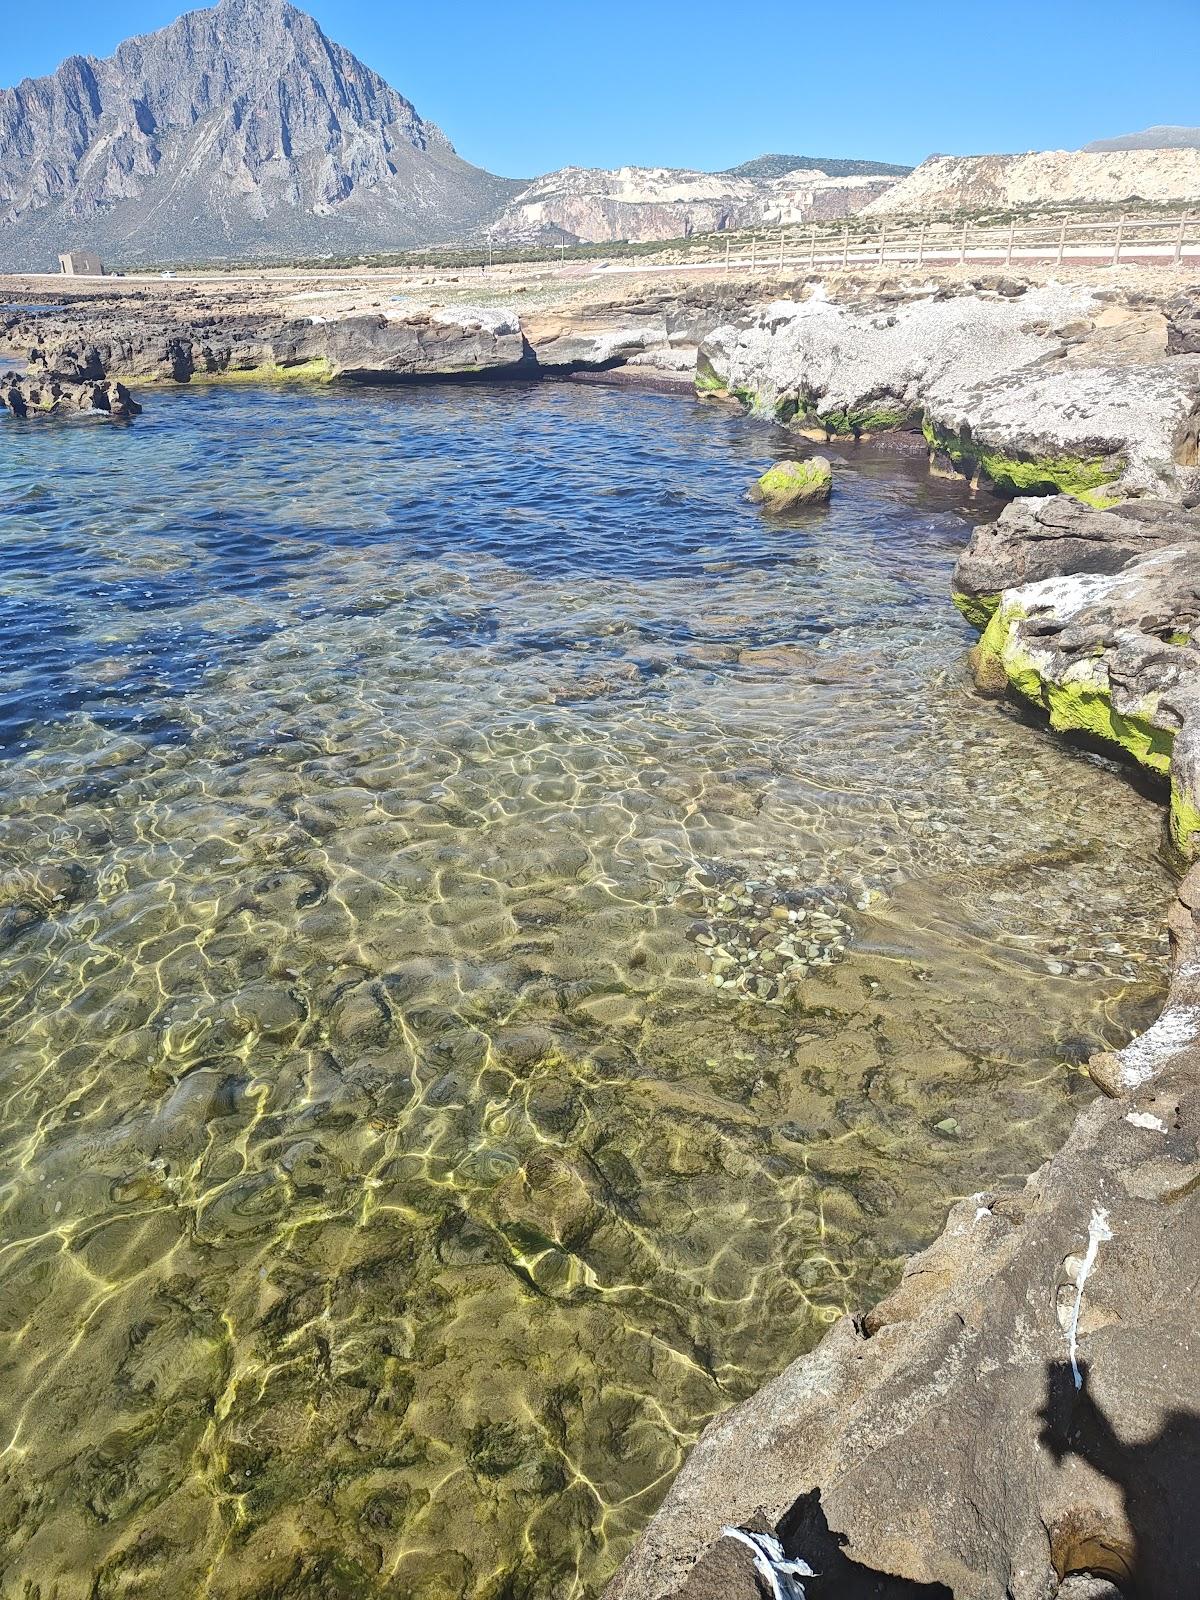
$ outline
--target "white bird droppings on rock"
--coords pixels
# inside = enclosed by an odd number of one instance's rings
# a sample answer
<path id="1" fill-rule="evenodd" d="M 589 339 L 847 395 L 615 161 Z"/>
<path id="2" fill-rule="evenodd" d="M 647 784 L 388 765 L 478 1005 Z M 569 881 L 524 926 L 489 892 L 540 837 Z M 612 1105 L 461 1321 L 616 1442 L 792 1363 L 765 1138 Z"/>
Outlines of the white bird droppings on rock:
<path id="1" fill-rule="evenodd" d="M 1158 1117 L 1150 1113 L 1138 1112 L 1131 1112 L 1126 1115 L 1124 1120 L 1134 1126 L 1139 1128 L 1166 1133 L 1166 1126 Z"/>

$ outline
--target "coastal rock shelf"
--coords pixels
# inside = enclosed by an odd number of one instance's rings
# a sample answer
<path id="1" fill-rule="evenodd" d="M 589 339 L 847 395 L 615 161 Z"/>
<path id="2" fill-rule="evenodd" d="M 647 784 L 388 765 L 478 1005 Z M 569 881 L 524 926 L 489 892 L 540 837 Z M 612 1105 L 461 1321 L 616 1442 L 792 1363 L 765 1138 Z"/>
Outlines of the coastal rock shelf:
<path id="1" fill-rule="evenodd" d="M 864 305 L 834 301 L 818 291 L 805 300 L 772 302 L 741 321 L 715 328 L 701 344 L 696 383 L 701 394 L 734 396 L 757 412 L 780 419 L 817 438 L 854 437 L 921 425 L 935 467 L 989 482 L 1007 494 L 1063 490 L 1087 498 L 1178 492 L 1178 485 L 1194 481 L 1200 420 L 1200 357 L 1167 351 L 1171 324 L 1163 312 L 1106 302 L 1090 290 L 1004 280 L 990 296 L 912 290 Z"/>
<path id="2" fill-rule="evenodd" d="M 454 313 L 418 305 L 387 302 L 377 309 L 336 315 L 264 313 L 249 322 L 240 317 L 178 311 L 157 316 L 111 309 L 101 321 L 78 311 L 25 320 L 10 317 L 4 336 L 10 345 L 26 347 L 30 370 L 77 382 L 117 376 L 125 382 L 185 382 L 196 379 L 261 382 L 371 378 L 379 380 L 517 373 L 531 362 L 517 317 L 486 308 L 462 308 Z"/>

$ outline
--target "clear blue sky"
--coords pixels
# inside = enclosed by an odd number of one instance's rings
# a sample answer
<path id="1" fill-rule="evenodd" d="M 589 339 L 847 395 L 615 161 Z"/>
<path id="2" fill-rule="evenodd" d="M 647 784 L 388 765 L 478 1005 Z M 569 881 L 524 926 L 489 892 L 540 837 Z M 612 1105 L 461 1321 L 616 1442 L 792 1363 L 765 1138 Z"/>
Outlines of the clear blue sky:
<path id="1" fill-rule="evenodd" d="M 965 153 L 1067 147 L 1156 123 L 1200 124 L 1197 0 L 1087 0 L 960 0 L 954 5 L 867 0 L 824 11 L 789 0 L 734 4 L 726 0 L 491 0 L 315 0 L 308 6 L 329 35 L 350 48 L 442 127 L 466 158 L 505 175 L 528 176 L 563 165 L 665 164 L 718 169 L 767 151 L 916 162 L 932 152 Z M 108 54 L 122 37 L 164 25 L 187 6 L 179 0 L 128 0 L 119 8 L 78 0 L 29 5 L 11 0 L 0 33 L 0 84 L 51 71 L 67 53 Z"/>

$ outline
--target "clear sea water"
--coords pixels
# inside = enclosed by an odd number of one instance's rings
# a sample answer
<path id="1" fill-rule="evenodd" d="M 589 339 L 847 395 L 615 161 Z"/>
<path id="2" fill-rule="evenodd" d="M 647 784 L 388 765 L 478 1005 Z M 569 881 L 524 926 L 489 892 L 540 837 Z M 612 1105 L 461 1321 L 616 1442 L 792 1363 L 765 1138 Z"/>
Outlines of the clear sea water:
<path id="1" fill-rule="evenodd" d="M 1164 986 L 1162 810 L 1113 765 L 974 695 L 964 661 L 972 637 L 947 600 L 952 562 L 982 508 L 908 458 L 865 449 L 839 460 L 832 505 L 773 522 L 741 499 L 746 483 L 788 445 L 770 426 L 683 399 L 575 386 L 153 392 L 134 426 L 85 420 L 0 425 L 0 1556 L 4 1593 L 40 1600 L 358 1596 L 540 1600 L 597 1595 L 706 1423 L 883 1292 L 960 1193 L 1019 1180 L 1056 1146 L 1088 1089 L 1080 1064 L 1152 1017 Z"/>

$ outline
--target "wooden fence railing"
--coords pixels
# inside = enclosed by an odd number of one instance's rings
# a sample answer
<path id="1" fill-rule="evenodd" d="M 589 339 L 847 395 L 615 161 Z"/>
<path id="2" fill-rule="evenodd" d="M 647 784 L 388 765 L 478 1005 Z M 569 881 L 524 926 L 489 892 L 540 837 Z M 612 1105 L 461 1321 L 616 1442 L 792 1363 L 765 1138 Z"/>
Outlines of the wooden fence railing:
<path id="1" fill-rule="evenodd" d="M 1059 221 L 1051 223 L 882 223 L 869 228 L 851 221 L 840 225 L 791 226 L 706 236 L 705 241 L 689 240 L 688 265 L 722 267 L 732 272 L 774 271 L 821 266 L 853 268 L 896 264 L 935 265 L 995 264 L 1009 266 L 1036 261 L 1113 267 L 1120 265 L 1163 266 L 1177 270 L 1200 266 L 1200 214 L 1166 218 L 1127 216 L 1115 221 Z"/>

